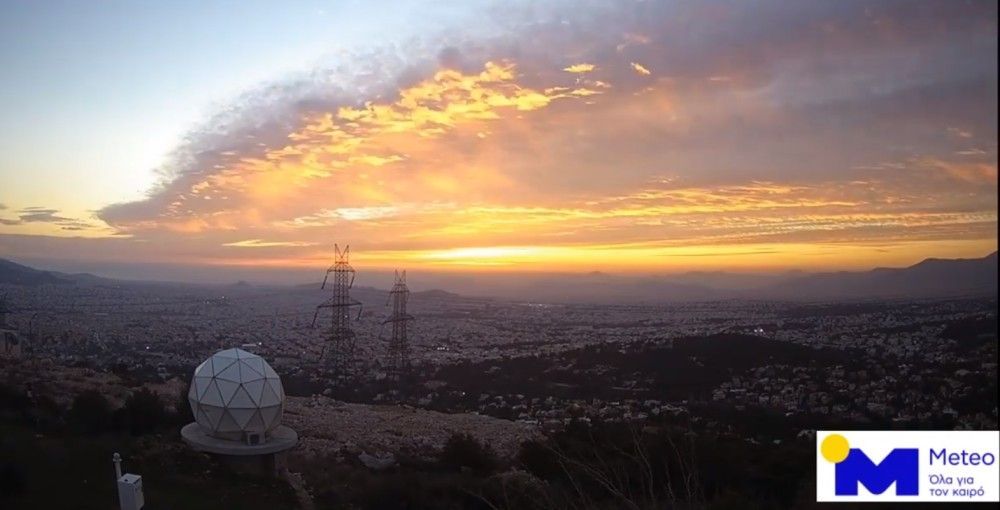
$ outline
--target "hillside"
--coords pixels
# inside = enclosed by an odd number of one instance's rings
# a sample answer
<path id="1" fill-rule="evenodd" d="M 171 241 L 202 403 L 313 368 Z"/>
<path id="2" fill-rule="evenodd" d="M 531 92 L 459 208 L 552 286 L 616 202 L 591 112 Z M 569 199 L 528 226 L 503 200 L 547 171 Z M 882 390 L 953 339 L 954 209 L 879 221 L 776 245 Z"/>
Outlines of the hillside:
<path id="1" fill-rule="evenodd" d="M 38 270 L 27 266 L 21 265 L 5 259 L 0 259 L 0 283 L 32 286 L 46 284 L 63 284 L 70 283 L 69 280 L 56 276 L 56 273 Z"/>
<path id="2" fill-rule="evenodd" d="M 766 294 L 779 298 L 796 299 L 865 298 L 884 297 L 919 298 L 997 294 L 997 252 L 984 257 L 975 259 L 927 259 L 917 264 L 903 268 L 879 268 L 865 272 L 820 273 L 793 279 L 773 286 L 766 290 Z"/>

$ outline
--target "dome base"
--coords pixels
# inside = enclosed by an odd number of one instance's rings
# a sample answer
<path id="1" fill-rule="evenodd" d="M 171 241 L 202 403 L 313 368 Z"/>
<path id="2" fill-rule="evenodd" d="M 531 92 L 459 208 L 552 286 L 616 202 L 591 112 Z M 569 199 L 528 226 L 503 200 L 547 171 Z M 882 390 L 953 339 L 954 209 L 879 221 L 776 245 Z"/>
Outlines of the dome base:
<path id="1" fill-rule="evenodd" d="M 193 421 L 181 429 L 181 435 L 185 442 L 195 450 L 221 455 L 232 456 L 249 456 L 273 454 L 293 448 L 298 443 L 298 435 L 294 430 L 284 425 L 280 425 L 269 433 L 265 442 L 253 446 L 240 441 L 222 439 L 211 436 L 200 426 Z"/>

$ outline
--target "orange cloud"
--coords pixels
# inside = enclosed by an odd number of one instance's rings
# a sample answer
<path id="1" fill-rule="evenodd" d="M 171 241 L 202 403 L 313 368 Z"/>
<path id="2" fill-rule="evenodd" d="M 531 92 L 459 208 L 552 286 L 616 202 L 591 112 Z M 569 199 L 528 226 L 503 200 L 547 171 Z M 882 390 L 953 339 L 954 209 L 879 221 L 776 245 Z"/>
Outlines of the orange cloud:
<path id="1" fill-rule="evenodd" d="M 226 243 L 223 243 L 222 246 L 244 248 L 262 248 L 285 247 L 313 246 L 319 243 L 309 242 L 279 241 L 267 241 L 259 239 L 247 239 L 249 240 L 244 240 Z"/>
<path id="2" fill-rule="evenodd" d="M 595 65 L 586 63 L 581 63 L 577 64 L 574 64 L 563 69 L 565 71 L 572 73 L 586 73 L 594 70 L 596 67 Z"/>
<path id="3" fill-rule="evenodd" d="M 400 75 L 378 76 L 344 98 L 296 102 L 295 117 L 233 149 L 198 158 L 133 211 L 114 215 L 113 227 L 142 239 L 175 240 L 206 261 L 229 264 L 299 265 L 325 257 L 322 246 L 333 241 L 352 242 L 360 264 L 547 269 L 584 266 L 592 259 L 607 259 L 635 269 L 739 256 L 756 264 L 789 263 L 797 257 L 867 257 L 876 243 L 902 257 L 921 247 L 946 252 L 949 241 L 976 251 L 996 240 L 995 152 L 977 122 L 936 118 L 928 131 L 931 109 L 913 123 L 910 95 L 892 104 L 896 76 L 884 70 L 880 58 L 852 60 L 852 46 L 813 32 L 803 41 L 768 41 L 759 48 L 707 43 L 677 56 L 684 31 L 666 31 L 652 25 L 630 27 L 595 44 L 575 44 L 576 27 L 561 35 L 574 42 L 553 48 L 524 48 L 513 61 L 508 48 L 449 52 L 437 67 L 409 66 Z M 798 53 L 800 49 L 831 51 L 830 65 L 813 66 Z M 886 91 L 886 95 L 857 94 L 848 83 Z M 734 31 L 734 39 L 771 31 Z M 833 79 L 825 73 L 841 71 L 845 79 Z M 912 154 L 910 147 L 922 147 L 925 157 Z"/>
<path id="4" fill-rule="evenodd" d="M 317 193 L 325 189 L 343 201 L 365 203 L 375 202 L 392 203 L 400 197 L 381 170 L 410 160 L 413 152 L 422 156 L 422 144 L 449 134 L 474 131 L 478 139 L 484 123 L 495 122 L 502 117 L 547 108 L 553 101 L 593 96 L 601 92 L 582 87 L 552 87 L 543 91 L 518 85 L 515 66 L 508 62 L 487 62 L 481 72 L 472 75 L 449 69 L 438 70 L 431 78 L 400 91 L 394 102 L 368 103 L 361 107 L 341 107 L 337 111 L 311 114 L 305 118 L 302 126 L 287 135 L 288 145 L 267 150 L 261 156 L 243 157 L 233 154 L 224 167 L 190 186 L 185 192 L 174 196 L 164 216 L 154 221 L 115 225 L 123 231 L 135 231 L 157 226 L 179 232 L 200 232 L 209 229 L 227 229 L 257 225 L 268 217 L 287 215 L 289 204 L 315 202 Z M 468 185 L 454 168 L 431 168 L 418 161 L 413 176 L 431 193 L 447 195 L 461 193 Z M 474 179 L 481 184 L 489 184 L 491 169 L 475 169 Z M 498 183 L 504 180 L 498 175 L 491 179 Z"/>
<path id="5" fill-rule="evenodd" d="M 641 75 L 650 75 L 651 71 L 642 65 L 635 62 L 631 62 L 630 64 L 633 70 L 637 73 Z"/>
<path id="6" fill-rule="evenodd" d="M 975 184 L 996 184 L 998 176 L 997 165 L 995 162 L 991 163 L 979 162 L 951 162 L 929 157 L 920 160 L 920 163 L 931 168 L 942 171 L 949 176 L 958 180 Z"/>

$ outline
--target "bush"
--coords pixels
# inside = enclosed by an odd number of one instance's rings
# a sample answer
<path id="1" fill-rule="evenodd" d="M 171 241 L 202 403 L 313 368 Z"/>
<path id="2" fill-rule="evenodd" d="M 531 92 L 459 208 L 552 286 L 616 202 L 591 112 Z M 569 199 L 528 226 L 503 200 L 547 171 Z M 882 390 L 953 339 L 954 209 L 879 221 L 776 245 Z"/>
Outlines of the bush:
<path id="1" fill-rule="evenodd" d="M 523 443 L 516 457 L 518 464 L 527 471 L 542 479 L 554 479 L 563 475 L 564 471 L 556 454 L 544 443 L 534 440 L 530 440 Z"/>
<path id="2" fill-rule="evenodd" d="M 107 399 L 100 393 L 94 390 L 88 390 L 77 395 L 74 399 L 67 416 L 69 424 L 77 430 L 89 434 L 97 434 L 105 432 L 111 428 L 112 420 L 112 409 Z"/>
<path id="3" fill-rule="evenodd" d="M 457 433 L 449 438 L 439 457 L 439 462 L 446 468 L 459 470 L 465 468 L 481 474 L 489 473 L 496 469 L 498 463 L 495 452 L 487 445 L 483 445 L 470 435 Z"/>
<path id="4" fill-rule="evenodd" d="M 24 493 L 27 485 L 27 479 L 24 468 L 12 462 L 3 461 L 0 465 L 0 501 L 20 495 Z"/>
<path id="5" fill-rule="evenodd" d="M 146 388 L 141 388 L 133 393 L 128 397 L 122 410 L 129 432 L 134 435 L 139 435 L 154 431 L 158 427 L 165 424 L 167 416 L 165 406 L 158 394 Z"/>
<path id="6" fill-rule="evenodd" d="M 33 405 L 29 411 L 28 422 L 33 427 L 36 432 L 41 432 L 50 433 L 64 430 L 64 410 L 54 399 L 47 395 L 36 395 L 33 400 Z"/>
<path id="7" fill-rule="evenodd" d="M 190 383 L 183 387 L 179 394 L 177 399 L 174 404 L 175 407 L 174 414 L 177 423 L 183 425 L 194 421 L 195 419 L 192 413 L 188 396 L 190 388 Z"/>
<path id="8" fill-rule="evenodd" d="M 22 413 L 29 409 L 31 405 L 30 399 L 26 396 L 24 392 L 18 389 L 8 386 L 4 384 L 0 384 L 0 410 L 10 411 L 14 414 Z"/>

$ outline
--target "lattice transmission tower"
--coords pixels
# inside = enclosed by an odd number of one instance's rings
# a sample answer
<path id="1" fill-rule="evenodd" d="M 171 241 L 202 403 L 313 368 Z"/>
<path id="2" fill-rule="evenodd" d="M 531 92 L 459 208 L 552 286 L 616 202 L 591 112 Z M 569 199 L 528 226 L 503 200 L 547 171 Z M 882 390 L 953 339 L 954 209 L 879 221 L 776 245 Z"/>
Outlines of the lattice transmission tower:
<path id="1" fill-rule="evenodd" d="M 320 356 L 321 360 L 341 371 L 349 371 L 353 366 L 356 347 L 355 334 L 351 326 L 351 307 L 358 306 L 358 318 L 360 318 L 362 303 L 351 298 L 350 292 L 355 276 L 355 271 L 349 264 L 350 246 L 345 247 L 343 251 L 335 243 L 335 262 L 327 271 L 321 289 L 325 289 L 331 273 L 333 274 L 333 293 L 329 299 L 316 307 L 313 322 L 314 326 L 320 310 L 329 307 L 332 312 L 331 325 Z"/>
<path id="2" fill-rule="evenodd" d="M 406 284 L 406 272 L 396 271 L 394 285 L 390 291 L 387 305 L 392 302 L 392 314 L 382 324 L 392 323 L 392 336 L 389 340 L 387 352 L 387 367 L 389 374 L 398 378 L 406 374 L 410 367 L 410 348 L 408 340 L 408 322 L 415 318 L 408 314 L 406 309 L 410 291 Z"/>
<path id="3" fill-rule="evenodd" d="M 7 305 L 7 294 L 5 293 L 0 296 L 0 329 L 6 329 L 6 324 L 7 314 L 11 312 Z"/>

